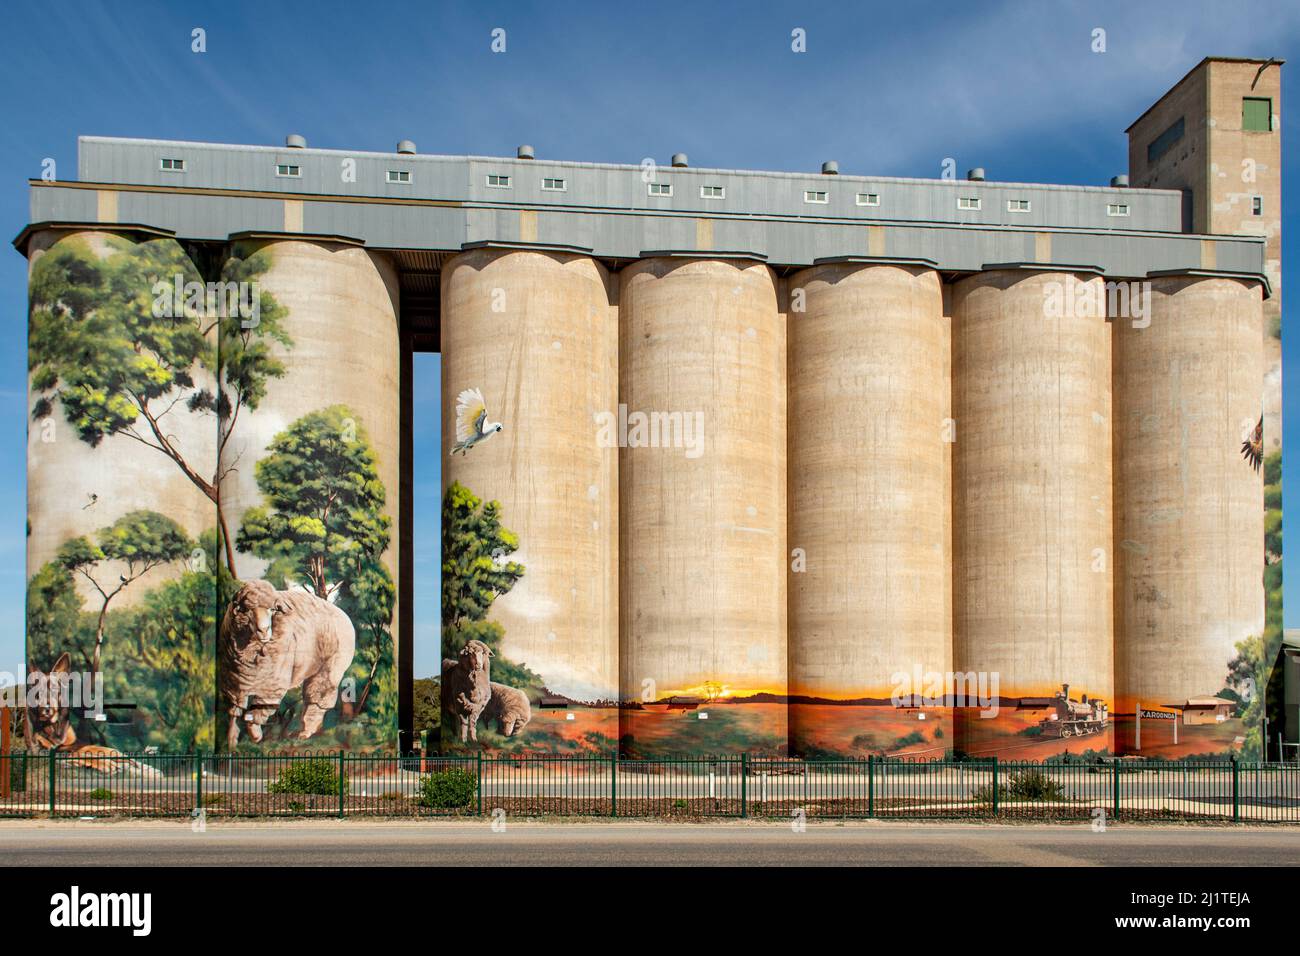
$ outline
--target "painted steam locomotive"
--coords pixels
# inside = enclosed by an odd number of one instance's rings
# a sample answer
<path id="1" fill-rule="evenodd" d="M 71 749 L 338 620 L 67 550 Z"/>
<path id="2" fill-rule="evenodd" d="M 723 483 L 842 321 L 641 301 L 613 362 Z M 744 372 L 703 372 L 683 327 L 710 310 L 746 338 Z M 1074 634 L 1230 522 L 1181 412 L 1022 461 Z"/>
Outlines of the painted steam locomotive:
<path id="1" fill-rule="evenodd" d="M 1043 736 L 1065 738 L 1090 735 L 1103 732 L 1107 727 L 1109 718 L 1108 705 L 1099 699 L 1090 699 L 1085 693 L 1078 702 L 1069 698 L 1069 684 L 1063 684 L 1050 706 L 1051 712 L 1040 724 Z"/>

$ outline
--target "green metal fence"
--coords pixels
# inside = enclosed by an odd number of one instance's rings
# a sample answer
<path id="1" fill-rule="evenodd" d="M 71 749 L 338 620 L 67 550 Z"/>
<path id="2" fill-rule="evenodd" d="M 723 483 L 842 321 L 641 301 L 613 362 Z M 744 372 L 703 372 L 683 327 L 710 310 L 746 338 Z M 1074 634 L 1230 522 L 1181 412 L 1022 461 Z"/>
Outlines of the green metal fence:
<path id="1" fill-rule="evenodd" d="M 871 757 L 859 760 L 813 760 L 736 756 L 625 760 L 610 756 L 393 756 L 338 753 L 243 755 L 28 755 L 1 755 L 0 816 L 102 817 L 109 816 L 243 816 L 400 817 L 506 815 L 693 818 L 748 817 L 765 819 L 820 818 L 1149 821 L 1164 820 L 1300 823 L 1300 764 L 1189 761 L 1019 762 L 981 760 L 923 762 Z"/>

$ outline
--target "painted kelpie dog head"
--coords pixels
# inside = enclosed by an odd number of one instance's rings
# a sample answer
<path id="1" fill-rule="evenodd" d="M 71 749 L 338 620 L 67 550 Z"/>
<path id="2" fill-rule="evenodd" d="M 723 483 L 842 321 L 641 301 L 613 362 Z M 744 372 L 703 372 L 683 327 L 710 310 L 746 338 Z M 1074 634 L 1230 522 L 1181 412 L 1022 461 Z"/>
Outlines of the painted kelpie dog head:
<path id="1" fill-rule="evenodd" d="M 46 751 L 69 746 L 75 742 L 76 736 L 71 725 L 70 688 L 72 678 L 69 654 L 63 653 L 47 673 L 34 668 L 28 676 L 27 697 L 28 704 L 25 732 L 29 750 Z"/>

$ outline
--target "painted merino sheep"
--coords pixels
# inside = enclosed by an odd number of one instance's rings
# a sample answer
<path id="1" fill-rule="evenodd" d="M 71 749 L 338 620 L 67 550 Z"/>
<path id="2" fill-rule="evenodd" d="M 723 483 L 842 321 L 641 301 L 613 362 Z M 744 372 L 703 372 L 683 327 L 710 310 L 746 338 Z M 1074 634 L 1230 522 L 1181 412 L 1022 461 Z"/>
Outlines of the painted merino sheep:
<path id="1" fill-rule="evenodd" d="M 531 709 L 527 695 L 521 690 L 496 682 L 490 682 L 491 698 L 483 714 L 485 720 L 497 720 L 499 732 L 505 737 L 516 736 L 531 719 Z"/>
<path id="2" fill-rule="evenodd" d="M 488 704 L 491 696 L 491 683 L 489 679 L 489 662 L 493 653 L 485 643 L 477 640 L 469 640 L 460 652 L 458 659 L 443 659 L 442 698 L 445 712 L 459 720 L 461 742 L 477 741 L 477 721 Z"/>
<path id="3" fill-rule="evenodd" d="M 262 727 L 276 711 L 286 693 L 297 686 L 303 689 L 304 706 L 298 739 L 310 738 L 320 730 L 325 712 L 336 706 L 339 685 L 355 654 L 355 632 L 349 617 L 334 605 L 305 591 L 277 591 L 268 581 L 256 580 L 244 584 L 234 596 L 222 620 L 218 642 L 219 690 L 221 702 L 230 716 L 227 745 L 233 750 L 239 739 L 241 717 L 253 741 L 262 740 Z"/>

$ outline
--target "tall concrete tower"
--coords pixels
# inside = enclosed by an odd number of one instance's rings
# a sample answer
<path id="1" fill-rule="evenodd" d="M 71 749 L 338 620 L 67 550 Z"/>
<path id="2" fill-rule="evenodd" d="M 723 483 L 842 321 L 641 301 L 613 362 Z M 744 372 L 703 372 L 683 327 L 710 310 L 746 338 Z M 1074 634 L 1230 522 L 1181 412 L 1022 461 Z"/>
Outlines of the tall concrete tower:
<path id="1" fill-rule="evenodd" d="M 1265 272 L 1273 291 L 1263 304 L 1264 332 L 1263 432 L 1265 454 L 1281 450 L 1281 179 L 1281 60 L 1207 57 L 1128 128 L 1130 184 L 1134 187 L 1184 190 L 1184 230 L 1205 235 L 1249 235 L 1266 237 Z M 1211 242 L 1202 254 L 1212 257 L 1201 266 L 1215 269 Z"/>

